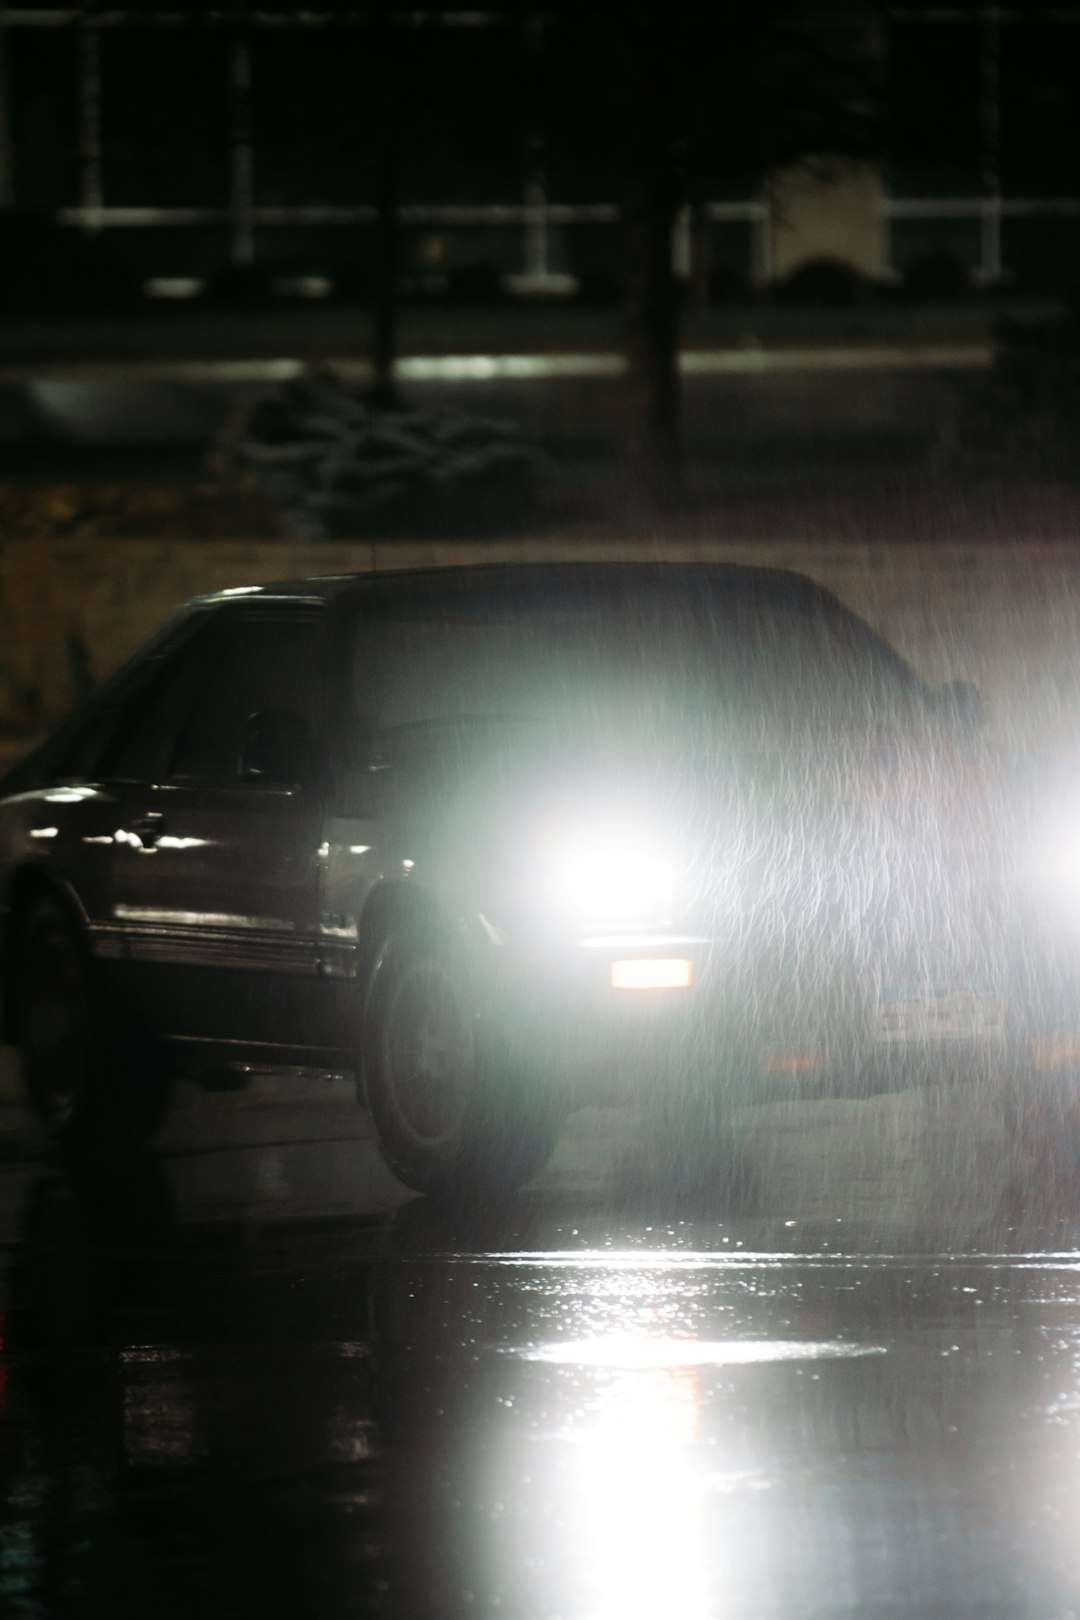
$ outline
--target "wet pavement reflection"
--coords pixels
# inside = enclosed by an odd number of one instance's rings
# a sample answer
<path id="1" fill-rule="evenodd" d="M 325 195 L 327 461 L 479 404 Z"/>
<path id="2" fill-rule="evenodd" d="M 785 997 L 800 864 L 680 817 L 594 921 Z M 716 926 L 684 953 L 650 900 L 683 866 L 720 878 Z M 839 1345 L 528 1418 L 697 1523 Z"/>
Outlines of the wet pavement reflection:
<path id="1" fill-rule="evenodd" d="M 1015 1616 L 1060 1620 L 1080 1609 L 1080 1232 L 1062 1175 L 1050 1194 L 1046 1166 L 976 1098 L 881 1100 L 863 1114 L 793 1103 L 780 1126 L 763 1111 L 744 1136 L 757 1173 L 688 1199 L 634 1162 L 635 1129 L 598 1117 L 573 1133 L 548 1177 L 505 1208 L 446 1214 L 405 1196 L 383 1177 L 356 1116 L 332 1097 L 299 1104 L 269 1095 L 225 1107 L 209 1099 L 182 1115 L 158 1155 L 104 1168 L 61 1164 L 31 1140 L 16 1109 L 0 1113 L 0 1610 L 2 1616 L 373 1616 L 612 1620 L 738 1616 Z"/>

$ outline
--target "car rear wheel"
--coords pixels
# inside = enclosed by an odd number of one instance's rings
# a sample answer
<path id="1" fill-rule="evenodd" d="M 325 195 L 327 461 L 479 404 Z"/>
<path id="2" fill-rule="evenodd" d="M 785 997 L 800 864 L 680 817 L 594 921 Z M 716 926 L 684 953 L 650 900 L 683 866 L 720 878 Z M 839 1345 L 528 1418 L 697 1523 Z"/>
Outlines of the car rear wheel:
<path id="1" fill-rule="evenodd" d="M 172 1091 L 152 1042 L 120 1019 L 100 983 L 82 931 L 60 904 L 43 900 L 31 913 L 24 933 L 20 982 L 21 1064 L 27 1094 L 33 1108 L 55 1140 L 104 1148 L 138 1145 L 152 1139 L 166 1118 Z"/>
<path id="2" fill-rule="evenodd" d="M 481 1017 L 471 976 L 452 942 L 409 928 L 388 942 L 374 977 L 363 1033 L 362 1068 L 364 1092 L 384 1159 L 401 1181 L 418 1192 L 463 1200 L 516 1190 L 540 1171 L 553 1151 L 557 1135 L 556 1113 L 488 1019 Z"/>

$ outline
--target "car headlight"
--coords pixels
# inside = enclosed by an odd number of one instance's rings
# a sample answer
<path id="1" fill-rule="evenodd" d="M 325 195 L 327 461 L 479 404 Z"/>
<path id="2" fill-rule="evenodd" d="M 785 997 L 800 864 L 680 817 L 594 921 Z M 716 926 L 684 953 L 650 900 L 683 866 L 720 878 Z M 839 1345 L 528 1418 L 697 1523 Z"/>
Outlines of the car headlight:
<path id="1" fill-rule="evenodd" d="M 1044 891 L 1051 891 L 1055 900 L 1073 914 L 1080 899 L 1080 838 L 1077 834 L 1077 818 L 1073 816 L 1049 822 L 1042 827 L 1033 852 L 1032 865 Z"/>
<path id="2" fill-rule="evenodd" d="M 674 893 L 673 863 L 640 835 L 602 831 L 549 842 L 542 861 L 540 897 L 545 909 L 561 917 L 592 925 L 659 924 L 671 921 Z"/>

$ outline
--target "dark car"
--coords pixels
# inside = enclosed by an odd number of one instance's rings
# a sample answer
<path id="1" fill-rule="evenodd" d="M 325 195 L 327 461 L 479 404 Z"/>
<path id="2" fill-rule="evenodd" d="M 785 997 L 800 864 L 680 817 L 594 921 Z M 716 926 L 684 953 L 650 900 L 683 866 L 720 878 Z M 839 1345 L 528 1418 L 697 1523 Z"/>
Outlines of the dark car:
<path id="1" fill-rule="evenodd" d="M 355 1072 L 387 1162 L 418 1190 L 523 1182 L 543 1164 L 565 1111 L 593 1098 L 634 1097 L 701 1146 L 721 1132 L 724 1106 L 771 1083 L 849 1080 L 943 1051 L 981 1052 L 1006 1039 L 1008 968 L 1001 956 L 1000 904 L 972 727 L 961 702 L 932 690 L 867 625 L 806 577 L 736 566 L 586 562 L 377 574 L 228 591 L 193 603 L 6 779 L 0 817 L 6 1037 L 19 1042 L 29 1097 L 56 1136 L 102 1143 L 152 1133 L 166 1112 L 173 1072 L 216 1076 L 264 1064 Z"/>

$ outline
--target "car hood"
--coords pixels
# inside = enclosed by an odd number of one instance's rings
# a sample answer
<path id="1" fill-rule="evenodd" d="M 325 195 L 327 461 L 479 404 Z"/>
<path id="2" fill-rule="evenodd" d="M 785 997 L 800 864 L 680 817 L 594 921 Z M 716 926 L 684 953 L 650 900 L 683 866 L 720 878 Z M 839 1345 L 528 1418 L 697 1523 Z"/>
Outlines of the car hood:
<path id="1" fill-rule="evenodd" d="M 545 844 L 587 832 L 596 844 L 621 838 L 672 860 L 679 870 L 680 913 L 683 924 L 711 930 L 718 907 L 730 911 L 734 892 L 749 909 L 854 917 L 891 894 L 954 895 L 961 884 L 984 885 L 1001 877 L 1014 819 L 1008 762 L 991 747 L 931 728 L 916 732 L 734 731 L 700 724 L 680 727 L 542 727 L 500 725 L 438 728 L 410 737 L 397 755 L 398 792 L 413 830 L 449 850 L 458 871 L 471 867 L 505 893 Z"/>

